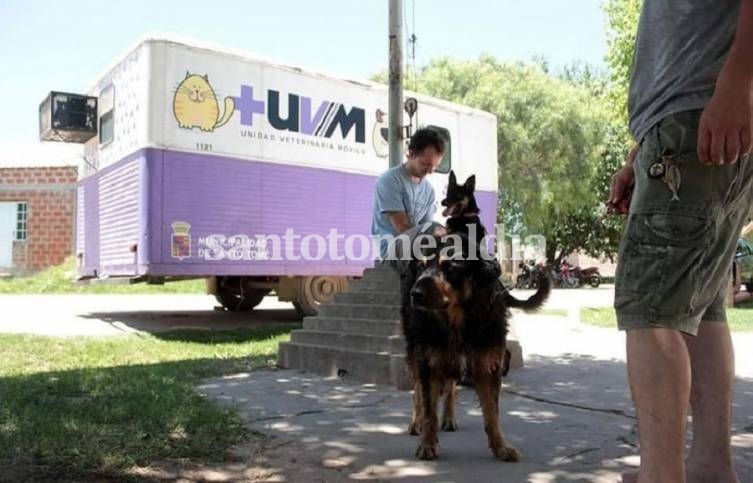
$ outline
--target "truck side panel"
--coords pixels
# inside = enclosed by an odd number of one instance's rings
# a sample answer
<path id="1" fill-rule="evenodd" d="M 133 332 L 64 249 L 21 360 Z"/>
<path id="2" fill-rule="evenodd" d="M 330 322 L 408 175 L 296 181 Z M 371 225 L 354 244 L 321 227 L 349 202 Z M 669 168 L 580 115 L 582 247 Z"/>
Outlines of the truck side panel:
<path id="1" fill-rule="evenodd" d="M 87 142 L 87 159 L 79 189 L 81 231 L 77 235 L 83 253 L 80 270 L 83 275 L 223 275 L 360 275 L 365 267 L 372 266 L 370 230 L 373 188 L 377 176 L 388 167 L 385 132 L 387 93 L 383 86 L 347 81 L 227 53 L 160 40 L 144 42 L 106 73 L 89 93 L 105 100 L 102 107 L 110 112 L 112 138 Z M 418 95 L 419 109 L 413 125 L 436 125 L 449 130 L 452 138 L 452 167 L 460 179 L 475 173 L 483 221 L 491 233 L 495 224 L 497 175 L 496 120 L 488 114 Z M 208 235 L 283 237 L 289 228 L 298 236 L 289 255 L 282 244 L 281 260 L 270 260 L 275 254 L 272 248 L 256 249 L 243 260 L 213 260 L 207 242 Z M 301 255 L 301 237 L 312 235 L 327 236 L 332 229 L 344 237 L 360 235 L 352 250 L 363 260 L 331 259 L 326 252 L 320 260 L 290 259 Z M 448 175 L 435 173 L 431 178 L 438 199 L 442 198 Z M 339 256 L 345 255 L 345 238 L 333 240 Z M 309 252 L 316 256 L 319 247 L 312 239 Z"/>
<path id="2" fill-rule="evenodd" d="M 322 169 L 281 165 L 210 155 L 164 151 L 162 157 L 164 178 L 160 181 L 153 178 L 152 189 L 163 189 L 161 238 L 166 241 L 159 249 L 153 241 L 151 246 L 155 253 L 151 262 L 169 265 L 212 265 L 211 273 L 223 273 L 219 266 L 233 267 L 245 264 L 247 273 L 276 275 L 313 273 L 328 274 L 358 274 L 373 263 L 370 259 L 370 245 L 363 261 L 334 260 L 328 257 L 322 245 L 322 260 L 289 260 L 285 253 L 284 236 L 289 228 L 299 237 L 293 242 L 292 259 L 301 256 L 301 237 L 316 235 L 325 237 L 334 229 L 340 235 L 369 234 L 371 214 L 371 199 L 375 177 Z M 244 235 L 253 240 L 256 236 L 279 237 L 282 260 L 208 260 L 198 249 L 207 247 L 205 237 L 216 234 L 225 236 Z M 190 224 L 191 256 L 179 258 L 173 255 L 171 243 L 175 222 Z M 332 239 L 340 254 L 344 254 L 345 238 Z M 150 162 L 159 162 L 159 150 L 151 150 Z M 316 257 L 318 250 L 316 242 L 311 240 L 309 253 Z M 150 212 L 155 213 L 159 207 L 152 205 Z M 356 253 L 361 253 L 360 244 L 356 244 Z M 271 247 L 266 253 L 275 256 Z"/>
<path id="3" fill-rule="evenodd" d="M 136 158 L 118 166 L 99 177 L 99 224 L 100 234 L 99 257 L 102 275 L 136 275 L 136 252 L 129 249 L 138 242 L 139 226 L 139 190 L 140 160 Z"/>
<path id="4" fill-rule="evenodd" d="M 84 219 L 87 233 L 84 257 L 86 273 L 96 271 L 101 275 L 203 276 L 208 275 L 360 275 L 364 268 L 373 265 L 370 234 L 373 187 L 377 177 L 330 170 L 272 164 L 219 156 L 148 149 L 143 150 L 89 178 L 82 185 L 85 200 Z M 278 237 L 280 260 L 276 260 L 273 246 L 252 250 L 243 260 L 220 259 L 207 242 L 209 235 L 258 237 Z M 345 238 L 360 235 L 351 247 L 353 254 L 363 260 L 333 259 L 324 244 L 320 248 L 314 239 L 307 240 L 310 254 L 315 257 L 321 249 L 322 257 L 316 261 L 302 258 L 301 243 L 306 235 L 319 235 L 337 248 L 336 256 L 346 256 Z M 492 231 L 496 202 L 496 193 L 480 190 L 477 194 L 484 222 Z M 291 253 L 286 253 L 284 236 L 289 228 L 298 236 L 293 240 Z M 341 238 L 326 238 L 334 229 Z M 131 252 L 130 247 L 138 242 L 138 253 Z M 266 253 L 268 259 L 257 259 L 260 252 Z M 231 244 L 225 243 L 226 255 Z"/>

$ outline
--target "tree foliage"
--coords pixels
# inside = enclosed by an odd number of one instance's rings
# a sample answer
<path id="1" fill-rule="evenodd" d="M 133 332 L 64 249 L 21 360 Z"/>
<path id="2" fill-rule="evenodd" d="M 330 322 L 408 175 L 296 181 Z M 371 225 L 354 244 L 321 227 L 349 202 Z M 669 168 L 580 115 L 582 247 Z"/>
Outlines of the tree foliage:
<path id="1" fill-rule="evenodd" d="M 600 140 L 604 137 L 608 115 L 602 105 L 592 102 L 592 96 L 588 89 L 547 74 L 538 64 L 500 63 L 488 55 L 474 61 L 459 61 L 447 58 L 435 60 L 421 71 L 418 81 L 419 90 L 444 99 L 482 109 L 496 115 L 498 122 L 498 147 L 500 202 L 500 218 L 508 223 L 519 219 L 529 232 L 543 234 L 551 226 L 553 213 L 547 206 L 555 204 L 562 210 L 571 210 L 593 200 L 589 182 L 595 173 L 600 153 Z"/>
<path id="2" fill-rule="evenodd" d="M 624 223 L 622 218 L 602 215 L 613 175 L 623 163 L 629 148 L 630 138 L 627 128 L 627 95 L 637 24 L 642 0 L 607 0 L 604 8 L 608 18 L 608 72 L 599 71 L 586 64 L 573 62 L 554 74 L 546 59 L 538 58 L 529 63 L 504 63 L 488 55 L 468 61 L 446 58 L 435 59 L 420 70 L 414 82 L 416 91 L 494 113 L 498 121 L 499 204 L 497 218 L 509 227 L 521 226 L 517 234 L 523 237 L 534 234 L 543 235 L 547 242 L 547 260 L 553 264 L 573 251 L 580 250 L 594 257 L 614 257 Z M 375 80 L 386 81 L 386 72 L 374 76 Z"/>
<path id="3" fill-rule="evenodd" d="M 586 66 L 572 64 L 559 76 L 548 74 L 540 63 L 501 63 L 486 54 L 475 61 L 461 61 L 448 58 L 436 59 L 420 71 L 417 84 L 419 91 L 444 99 L 485 110 L 496 115 L 498 122 L 499 204 L 498 219 L 510 226 L 521 225 L 520 235 L 541 234 L 556 254 L 573 249 L 604 252 L 599 234 L 590 223 L 588 237 L 572 235 L 586 218 L 592 221 L 600 214 L 601 194 L 594 191 L 602 162 L 605 140 L 609 130 L 609 113 L 604 102 L 597 101 L 607 93 L 605 77 Z M 590 250 L 586 245 L 600 248 Z"/>
<path id="4" fill-rule="evenodd" d="M 619 123 L 627 124 L 627 99 L 628 89 L 632 68 L 633 55 L 639 17 L 643 0 L 607 0 L 604 7 L 607 18 L 607 51 L 605 60 L 609 68 L 610 76 L 610 88 L 609 97 L 613 106 L 613 113 L 615 121 Z"/>

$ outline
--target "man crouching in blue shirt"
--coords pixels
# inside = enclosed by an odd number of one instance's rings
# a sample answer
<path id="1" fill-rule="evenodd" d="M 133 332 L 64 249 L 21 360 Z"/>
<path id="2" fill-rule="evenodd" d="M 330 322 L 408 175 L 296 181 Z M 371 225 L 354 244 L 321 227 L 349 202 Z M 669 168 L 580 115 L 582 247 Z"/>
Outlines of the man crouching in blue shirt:
<path id="1" fill-rule="evenodd" d="M 434 190 L 426 177 L 434 171 L 440 163 L 445 150 L 445 143 L 436 130 L 423 128 L 416 131 L 410 139 L 406 161 L 402 164 L 388 170 L 378 178 L 375 188 L 372 225 L 372 235 L 380 237 L 380 255 L 383 260 L 387 258 L 390 238 L 405 233 L 412 239 L 422 226 L 431 222 L 436 211 Z"/>

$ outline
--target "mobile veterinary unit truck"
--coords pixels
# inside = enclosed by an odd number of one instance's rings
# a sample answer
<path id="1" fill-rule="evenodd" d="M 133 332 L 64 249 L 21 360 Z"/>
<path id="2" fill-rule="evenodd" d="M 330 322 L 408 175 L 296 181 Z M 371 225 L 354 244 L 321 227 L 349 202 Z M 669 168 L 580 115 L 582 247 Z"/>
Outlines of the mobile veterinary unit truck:
<path id="1" fill-rule="evenodd" d="M 370 232 L 374 186 L 377 176 L 388 169 L 387 117 L 388 89 L 384 85 L 343 79 L 259 59 L 246 54 L 168 38 L 148 38 L 140 42 L 100 78 L 84 97 L 53 92 L 40 107 L 41 139 L 84 143 L 85 160 L 79 174 L 77 219 L 77 251 L 80 279 L 160 283 L 178 279 L 207 277 L 209 290 L 228 309 L 251 309 L 273 290 L 281 300 L 292 301 L 302 314 L 314 314 L 319 306 L 374 264 Z M 461 181 L 475 173 L 483 222 L 494 227 L 497 195 L 497 159 L 496 118 L 491 114 L 433 98 L 405 92 L 419 101 L 415 116 L 405 115 L 405 125 L 434 127 L 448 140 L 448 149 L 438 171 L 430 177 L 440 203 L 451 167 Z M 310 235 L 329 236 L 332 229 L 342 237 L 334 240 L 338 257 L 326 250 L 323 257 L 310 261 L 301 256 L 302 246 L 308 243 L 310 255 L 320 254 Z M 283 238 L 289 229 L 295 236 L 289 254 L 283 245 L 281 257 L 271 253 L 270 238 Z M 360 235 L 350 246 L 355 256 L 346 258 L 347 239 Z M 233 251 L 241 239 L 244 251 Z"/>

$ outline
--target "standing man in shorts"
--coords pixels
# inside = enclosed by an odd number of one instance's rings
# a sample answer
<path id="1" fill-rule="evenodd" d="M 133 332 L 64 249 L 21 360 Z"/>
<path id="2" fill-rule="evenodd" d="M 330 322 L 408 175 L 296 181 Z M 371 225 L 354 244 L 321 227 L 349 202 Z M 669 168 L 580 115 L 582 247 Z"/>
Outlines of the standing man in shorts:
<path id="1" fill-rule="evenodd" d="M 634 184 L 627 226 L 620 245 L 615 290 L 615 308 L 620 329 L 627 331 L 627 361 L 631 391 L 638 418 L 641 462 L 638 483 L 740 483 L 733 469 L 730 440 L 732 387 L 734 380 L 734 354 L 723 303 L 730 283 L 730 269 L 738 237 L 753 200 L 753 162 L 750 158 L 753 102 L 753 0 L 644 0 L 638 31 L 629 97 L 630 130 L 638 143 L 624 167 L 614 177 L 610 204 L 623 207 Z M 693 440 L 687 461 L 684 454 L 687 410 L 692 410 Z"/>

